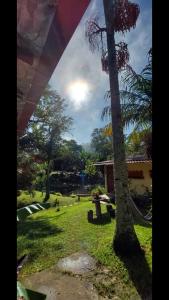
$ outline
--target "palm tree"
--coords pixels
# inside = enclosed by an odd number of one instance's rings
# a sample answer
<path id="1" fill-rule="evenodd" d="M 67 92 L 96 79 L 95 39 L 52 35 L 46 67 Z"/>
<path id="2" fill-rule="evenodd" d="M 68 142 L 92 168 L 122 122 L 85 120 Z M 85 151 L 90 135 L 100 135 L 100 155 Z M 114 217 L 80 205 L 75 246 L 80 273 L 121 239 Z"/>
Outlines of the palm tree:
<path id="1" fill-rule="evenodd" d="M 88 29 L 86 35 L 88 38 L 90 45 L 98 47 L 98 43 L 96 43 L 96 38 L 100 33 L 102 50 L 102 63 L 103 69 L 109 74 L 110 86 L 111 112 L 112 121 L 114 162 L 114 180 L 116 203 L 116 228 L 113 242 L 113 246 L 116 252 L 123 254 L 135 253 L 141 249 L 135 232 L 132 216 L 129 204 L 130 198 L 128 183 L 128 175 L 125 157 L 125 152 L 123 130 L 121 115 L 120 97 L 119 92 L 118 75 L 118 71 L 125 66 L 128 59 L 126 44 L 122 43 L 119 45 L 121 50 L 117 51 L 117 46 L 115 43 L 115 32 L 124 32 L 135 26 L 137 18 L 139 14 L 139 6 L 126 0 L 112 1 L 114 0 L 103 0 L 106 24 L 106 28 L 100 28 L 94 19 L 94 21 L 89 23 Z M 107 44 L 107 51 L 103 51 L 104 42 L 103 41 L 103 33 L 106 32 Z"/>
<path id="2" fill-rule="evenodd" d="M 128 155 L 144 155 L 146 158 L 151 159 L 152 157 L 152 133 L 150 129 L 148 128 L 149 129 L 144 129 L 140 131 L 134 130 L 133 130 L 127 138 L 126 141 L 126 148 Z"/>
<path id="3" fill-rule="evenodd" d="M 136 73 L 131 66 L 127 65 L 122 78 L 123 83 L 126 85 L 125 89 L 120 91 L 122 114 L 123 125 L 127 126 L 130 124 L 134 125 L 134 131 L 139 130 L 147 129 L 151 129 L 152 123 L 152 49 L 150 49 L 148 53 L 148 63 L 145 67 L 140 74 Z M 103 110 L 101 117 L 103 119 L 107 117 L 110 117 L 111 113 L 111 109 L 110 105 L 106 105 Z M 106 100 L 110 100 L 110 90 L 105 95 Z M 109 128 L 112 126 L 109 124 L 105 127 Z"/>

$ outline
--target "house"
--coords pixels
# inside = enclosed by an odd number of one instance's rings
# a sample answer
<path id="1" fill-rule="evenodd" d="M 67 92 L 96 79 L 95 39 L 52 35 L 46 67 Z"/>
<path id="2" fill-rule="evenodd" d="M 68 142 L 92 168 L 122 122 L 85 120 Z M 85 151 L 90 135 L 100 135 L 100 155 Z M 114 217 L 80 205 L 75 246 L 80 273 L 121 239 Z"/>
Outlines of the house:
<path id="1" fill-rule="evenodd" d="M 152 162 L 151 160 L 139 159 L 128 159 L 126 160 L 128 171 L 129 187 L 130 191 L 134 191 L 139 194 L 143 194 L 146 190 L 146 189 L 150 190 L 151 189 L 152 181 Z M 108 193 L 110 193 L 114 192 L 113 168 L 113 164 L 114 164 L 113 160 L 107 160 L 109 161 L 104 161 L 95 163 L 94 165 L 96 166 L 100 166 L 104 171 L 105 183 L 105 187 Z"/>

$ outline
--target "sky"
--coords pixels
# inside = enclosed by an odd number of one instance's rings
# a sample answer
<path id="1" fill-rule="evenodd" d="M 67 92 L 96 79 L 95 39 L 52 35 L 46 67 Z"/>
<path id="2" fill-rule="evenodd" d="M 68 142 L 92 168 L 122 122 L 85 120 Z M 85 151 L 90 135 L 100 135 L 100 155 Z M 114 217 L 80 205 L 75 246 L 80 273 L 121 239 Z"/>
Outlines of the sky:
<path id="1" fill-rule="evenodd" d="M 96 52 L 92 53 L 89 48 L 89 44 L 85 38 L 85 24 L 87 20 L 99 14 L 100 21 L 100 25 L 105 25 L 103 7 L 103 0 L 92 0 L 89 5 L 68 45 L 63 54 L 51 78 L 49 83 L 53 89 L 57 91 L 61 97 L 66 99 L 67 104 L 67 108 L 65 113 L 73 118 L 73 125 L 70 132 L 64 135 L 64 139 L 75 139 L 79 144 L 90 143 L 92 131 L 96 128 L 104 127 L 108 122 L 108 120 L 101 121 L 101 113 L 104 107 L 107 103 L 104 97 L 105 93 L 109 90 L 109 76 L 104 72 L 102 70 L 100 58 L 100 52 Z M 147 53 L 152 45 L 152 2 L 149 0 L 135 0 L 134 2 L 140 5 L 140 13 L 135 28 L 126 33 L 125 36 L 118 34 L 115 35 L 116 42 L 121 41 L 125 41 L 128 45 L 130 56 L 129 64 L 139 73 L 147 63 Z M 133 127 L 125 128 L 125 134 L 129 134 Z"/>

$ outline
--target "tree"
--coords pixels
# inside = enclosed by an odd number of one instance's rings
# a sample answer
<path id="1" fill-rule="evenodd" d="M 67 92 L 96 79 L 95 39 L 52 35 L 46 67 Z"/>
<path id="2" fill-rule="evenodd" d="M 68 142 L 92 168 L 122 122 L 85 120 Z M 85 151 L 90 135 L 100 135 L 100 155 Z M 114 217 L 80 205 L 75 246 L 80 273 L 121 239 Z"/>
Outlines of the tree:
<path id="1" fill-rule="evenodd" d="M 17 179 L 18 187 L 22 189 L 27 189 L 29 190 L 37 186 L 42 189 L 43 188 L 46 176 L 45 175 L 46 164 L 42 158 L 40 157 L 38 149 L 36 143 L 38 141 L 34 140 L 34 137 L 29 133 L 27 133 L 27 134 L 20 138 L 19 137 L 18 144 L 17 166 Z"/>
<path id="2" fill-rule="evenodd" d="M 152 95 L 152 48 L 148 52 L 148 62 L 139 75 L 136 73 L 131 66 L 127 65 L 124 73 L 122 79 L 124 84 L 126 84 L 125 89 L 120 91 L 121 101 L 123 126 L 127 126 L 130 124 L 134 125 L 134 129 L 128 137 L 126 147 L 128 150 L 129 154 L 142 154 L 151 160 L 152 154 Z M 103 108 L 102 115 L 102 119 L 111 116 L 111 106 L 109 105 Z M 106 131 L 108 135 L 111 135 L 111 122 L 106 127 Z M 108 91 L 105 96 L 106 100 L 110 100 L 110 91 Z"/>
<path id="3" fill-rule="evenodd" d="M 146 158 L 151 159 L 152 157 L 152 133 L 149 129 L 145 129 L 141 131 L 139 131 L 133 130 L 131 134 L 127 137 L 126 143 L 126 147 L 128 155 L 142 155 Z"/>
<path id="4" fill-rule="evenodd" d="M 55 168 L 57 168 L 57 170 L 62 170 L 74 172 L 80 171 L 82 167 L 81 158 L 82 146 L 77 144 L 77 142 L 76 141 L 72 139 L 73 140 L 64 140 L 62 141 L 58 157 L 54 161 Z"/>
<path id="5" fill-rule="evenodd" d="M 113 242 L 113 246 L 116 252 L 123 254 L 136 252 L 141 250 L 134 228 L 133 220 L 129 204 L 130 200 L 130 197 L 128 185 L 128 180 L 127 167 L 125 159 L 125 152 L 123 130 L 122 122 L 119 90 L 118 77 L 118 71 L 125 67 L 128 58 L 126 45 L 122 44 L 118 53 L 115 41 L 115 32 L 125 32 L 135 26 L 137 18 L 139 14 L 139 6 L 126 0 L 103 0 L 106 25 L 106 29 L 104 26 L 104 31 L 96 26 L 96 20 L 90 22 L 91 25 L 93 23 L 94 28 L 93 30 L 92 25 L 88 26 L 86 35 L 88 38 L 90 45 L 98 47 L 98 43 L 94 42 L 100 37 L 101 45 L 103 49 L 103 33 L 106 32 L 107 42 L 107 55 L 103 57 L 103 50 L 102 53 L 102 62 L 103 70 L 108 71 L 110 83 L 111 107 L 112 126 L 113 138 L 114 164 L 114 180 L 116 203 L 117 207 L 116 212 L 116 228 Z"/>
<path id="6" fill-rule="evenodd" d="M 17 185 L 18 189 L 30 189 L 30 188 L 32 185 L 33 181 L 35 178 L 36 169 L 36 165 L 33 160 L 31 155 L 25 151 L 18 148 L 17 159 Z"/>
<path id="7" fill-rule="evenodd" d="M 94 176 L 95 175 L 97 171 L 95 165 L 94 166 L 93 161 L 88 159 L 86 162 L 84 173 L 85 171 L 85 175 L 86 174 L 90 176 Z"/>
<path id="8" fill-rule="evenodd" d="M 152 124 L 152 53 L 151 48 L 148 53 L 148 63 L 139 75 L 131 68 L 128 64 L 126 70 L 124 73 L 123 81 L 126 85 L 125 89 L 121 91 L 123 118 L 124 124 L 128 125 L 129 123 L 135 125 L 135 129 L 151 128 Z"/>
<path id="9" fill-rule="evenodd" d="M 120 91 L 122 112 L 123 126 L 127 126 L 132 123 L 135 127 L 134 130 L 150 129 L 152 125 L 152 49 L 150 49 L 148 53 L 148 63 L 143 69 L 140 74 L 136 73 L 131 66 L 127 65 L 122 77 L 122 80 L 125 85 L 125 89 Z M 110 105 L 103 108 L 102 115 L 102 120 L 106 117 L 111 115 L 111 109 Z M 105 96 L 106 100 L 110 100 L 110 91 L 108 91 Z"/>
<path id="10" fill-rule="evenodd" d="M 42 194 L 43 197 L 43 192 L 46 180 L 46 171 L 45 171 L 47 168 L 47 163 L 45 162 L 43 163 L 38 163 L 37 166 L 36 179 L 35 177 L 34 183 L 35 187 L 39 190 L 41 190 Z"/>
<path id="11" fill-rule="evenodd" d="M 95 128 L 92 133 L 91 136 L 91 146 L 95 152 L 96 153 L 97 153 L 99 160 L 105 160 L 112 159 L 112 137 L 105 134 L 104 128 Z"/>
<path id="12" fill-rule="evenodd" d="M 30 139 L 33 140 L 34 149 L 36 154 L 35 157 L 40 157 L 46 164 L 46 193 L 44 201 L 48 201 L 50 194 L 50 189 L 49 180 L 51 169 L 52 169 L 53 161 L 57 154 L 62 140 L 61 136 L 64 132 L 68 131 L 72 123 L 72 119 L 64 114 L 65 109 L 66 107 L 65 100 L 60 97 L 57 92 L 53 90 L 48 86 L 45 90 L 43 95 L 40 100 L 36 109 L 28 125 L 27 134 Z"/>

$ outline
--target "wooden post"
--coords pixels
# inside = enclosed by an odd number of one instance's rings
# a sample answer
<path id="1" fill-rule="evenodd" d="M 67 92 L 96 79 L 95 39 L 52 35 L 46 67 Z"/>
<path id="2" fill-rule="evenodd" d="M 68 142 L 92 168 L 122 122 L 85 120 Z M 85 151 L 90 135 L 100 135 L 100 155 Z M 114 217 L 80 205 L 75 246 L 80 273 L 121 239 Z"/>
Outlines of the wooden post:
<path id="1" fill-rule="evenodd" d="M 95 200 L 96 214 L 97 218 L 100 219 L 101 219 L 102 215 L 101 212 L 101 208 L 100 201 L 99 200 Z"/>
<path id="2" fill-rule="evenodd" d="M 108 191 L 108 184 L 107 175 L 108 177 L 107 171 L 107 167 L 108 166 L 104 165 L 104 173 L 105 185 L 105 189 L 107 193 Z"/>
<path id="3" fill-rule="evenodd" d="M 88 222 L 92 222 L 93 220 L 93 210 L 89 210 L 88 213 L 87 218 L 88 216 Z"/>
<path id="4" fill-rule="evenodd" d="M 110 217 L 115 218 L 115 211 L 112 207 L 112 205 L 107 205 L 106 207 L 107 209 L 108 214 L 109 212 Z"/>

